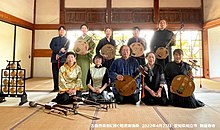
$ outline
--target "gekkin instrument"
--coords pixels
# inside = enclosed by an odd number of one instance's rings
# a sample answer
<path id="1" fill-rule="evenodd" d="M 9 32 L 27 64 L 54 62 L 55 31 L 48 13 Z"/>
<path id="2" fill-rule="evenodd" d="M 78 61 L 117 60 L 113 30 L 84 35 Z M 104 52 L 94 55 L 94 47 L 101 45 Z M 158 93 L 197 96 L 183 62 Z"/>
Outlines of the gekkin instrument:
<path id="1" fill-rule="evenodd" d="M 157 48 L 156 53 L 155 51 L 156 55 L 156 58 L 159 59 L 166 59 L 169 54 L 168 48 L 173 41 L 174 41 L 177 34 L 183 29 L 184 25 L 182 23 L 181 25 L 177 32 L 176 31 L 176 35 L 175 33 L 165 47 L 161 47 Z"/>
<path id="2" fill-rule="evenodd" d="M 175 76 L 171 83 L 172 89 L 174 93 L 182 97 L 188 97 L 192 95 L 195 89 L 195 84 L 192 78 L 192 69 L 198 70 L 195 68 L 200 66 L 198 64 L 197 66 L 195 62 L 190 60 L 189 62 L 190 62 L 193 64 L 189 66 L 191 66 L 191 69 L 189 70 L 187 75 L 179 75 Z"/>
<path id="3" fill-rule="evenodd" d="M 132 95 L 135 91 L 137 87 L 135 79 L 136 80 L 140 75 L 141 74 L 146 73 L 146 70 L 145 72 L 143 68 L 141 65 L 137 68 L 139 72 L 133 79 L 130 75 L 125 75 L 124 74 L 123 79 L 121 82 L 120 80 L 116 80 L 116 84 L 115 85 L 117 90 L 120 95 L 124 96 L 128 96 Z"/>

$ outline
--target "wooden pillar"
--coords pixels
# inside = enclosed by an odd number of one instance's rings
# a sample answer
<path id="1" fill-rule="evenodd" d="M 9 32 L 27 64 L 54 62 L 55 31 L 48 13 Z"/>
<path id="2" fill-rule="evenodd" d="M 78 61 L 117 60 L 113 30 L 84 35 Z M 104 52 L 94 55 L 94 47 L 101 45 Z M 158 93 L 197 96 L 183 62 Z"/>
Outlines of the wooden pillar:
<path id="1" fill-rule="evenodd" d="M 159 19 L 159 0 L 154 0 L 154 8 L 153 21 L 154 23 L 158 23 Z"/>
<path id="2" fill-rule="evenodd" d="M 34 8 L 33 17 L 34 15 L 33 21 L 34 29 L 32 31 L 32 44 L 31 59 L 31 67 L 30 78 L 34 77 L 33 76 L 34 66 L 34 59 L 33 54 L 35 47 L 34 49 L 35 45 L 35 31 L 36 17 L 36 0 L 34 0 Z"/>
<path id="3" fill-rule="evenodd" d="M 107 1 L 106 5 L 107 3 L 106 8 L 106 23 L 109 24 L 111 23 L 112 19 L 112 0 L 107 0 Z"/>
<path id="4" fill-rule="evenodd" d="M 209 53 L 208 49 L 209 51 L 208 46 L 208 29 L 203 29 L 202 36 L 203 46 L 202 44 L 203 52 L 203 74 L 205 78 L 210 78 L 209 63 Z"/>
<path id="5" fill-rule="evenodd" d="M 60 24 L 64 24 L 65 22 L 65 0 L 60 0 Z"/>

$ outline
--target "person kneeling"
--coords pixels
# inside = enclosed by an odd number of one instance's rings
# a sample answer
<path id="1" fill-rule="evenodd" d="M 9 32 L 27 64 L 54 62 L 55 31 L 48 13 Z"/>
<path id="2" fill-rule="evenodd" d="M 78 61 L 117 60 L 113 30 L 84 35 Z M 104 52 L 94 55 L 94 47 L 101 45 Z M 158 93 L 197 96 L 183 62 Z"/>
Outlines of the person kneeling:
<path id="1" fill-rule="evenodd" d="M 150 52 L 146 54 L 146 59 L 148 62 L 145 66 L 144 64 L 144 68 L 146 72 L 144 75 L 144 91 L 145 97 L 144 97 L 140 100 L 147 105 L 168 105 L 168 99 L 164 87 L 166 82 L 165 79 L 163 71 L 162 66 L 156 63 L 155 62 L 155 56 L 154 52 Z"/>
<path id="2" fill-rule="evenodd" d="M 120 104 L 128 103 L 135 104 L 140 101 L 139 100 L 140 82 L 141 81 L 140 78 L 138 70 L 139 66 L 139 65 L 138 61 L 134 58 L 130 56 L 131 54 L 131 48 L 128 47 L 130 46 L 124 45 L 120 48 L 119 53 L 121 54 L 121 58 L 115 60 L 112 64 L 109 71 L 110 75 L 109 75 L 112 82 L 114 84 L 113 89 L 113 93 L 117 103 Z M 124 85 L 119 85 L 117 86 L 116 83 L 117 81 Z M 127 80 L 125 77 L 131 77 L 132 79 Z M 116 87 L 120 87 L 122 89 L 120 90 Z M 129 82 L 124 82 L 124 81 L 128 81 Z M 133 83 L 134 80 L 134 85 Z M 131 94 L 129 93 L 132 92 Z"/>
<path id="3" fill-rule="evenodd" d="M 86 82 L 89 89 L 89 99 L 102 103 L 103 102 L 109 101 L 111 98 L 106 90 L 108 86 L 109 81 L 108 72 L 107 68 L 102 66 L 103 61 L 103 57 L 100 55 L 96 55 L 93 59 L 93 61 L 95 65 L 95 67 L 91 67 L 88 72 L 87 76 L 87 80 Z"/>
<path id="4" fill-rule="evenodd" d="M 52 102 L 56 102 L 59 104 L 70 104 L 74 102 L 73 96 L 81 97 L 82 94 L 81 93 L 82 87 L 83 89 L 81 78 L 81 70 L 80 66 L 78 66 L 76 62 L 75 55 L 73 52 L 67 52 L 66 57 L 67 57 L 66 61 L 63 66 L 60 67 L 59 72 L 59 92 L 56 98 L 52 100 Z"/>

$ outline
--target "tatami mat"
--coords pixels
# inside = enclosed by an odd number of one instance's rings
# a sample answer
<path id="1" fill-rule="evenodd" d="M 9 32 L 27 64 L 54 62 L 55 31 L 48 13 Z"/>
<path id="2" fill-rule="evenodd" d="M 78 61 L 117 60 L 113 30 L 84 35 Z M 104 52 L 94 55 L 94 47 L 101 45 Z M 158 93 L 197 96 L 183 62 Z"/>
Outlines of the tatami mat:
<path id="1" fill-rule="evenodd" d="M 99 112 L 98 114 L 101 118 L 101 120 L 97 120 L 96 122 L 97 123 L 92 125 L 97 126 L 96 129 L 102 129 L 113 128 L 114 130 L 127 129 L 137 129 L 150 128 L 152 127 L 151 124 L 164 124 L 164 122 L 159 116 L 153 108 L 154 107 L 148 106 L 144 106 L 126 105 L 118 105 L 118 108 L 116 109 L 110 109 L 109 112 Z M 169 129 L 167 128 L 157 127 L 158 130 L 163 129 Z"/>
<path id="2" fill-rule="evenodd" d="M 107 112 L 103 110 L 98 110 L 94 108 L 82 106 L 77 111 L 96 116 L 101 118 L 98 120 L 92 120 L 79 115 L 70 115 L 66 117 L 61 114 L 49 114 L 45 113 L 44 109 L 40 109 L 40 107 L 33 108 L 29 108 L 28 102 L 21 106 L 18 106 L 21 98 L 14 98 L 10 97 L 6 98 L 7 102 L 0 103 L 0 119 L 1 123 L 0 128 L 1 130 L 16 129 L 22 130 L 26 129 L 37 130 L 57 130 L 61 129 L 72 130 L 87 130 L 89 129 L 94 130 L 98 129 L 99 130 L 111 130 L 109 129 L 116 130 L 123 129 L 127 130 L 140 129 L 152 129 L 157 130 L 161 129 L 166 130 L 168 129 L 173 130 L 198 130 L 202 129 L 211 130 L 220 130 L 220 124 L 218 123 L 220 119 L 220 88 L 219 90 L 220 82 L 212 81 L 213 80 L 202 79 L 202 88 L 199 87 L 200 81 L 197 79 L 195 79 L 196 85 L 195 97 L 200 100 L 204 102 L 207 106 L 201 108 L 193 109 L 179 108 L 171 106 L 146 106 L 142 104 L 140 105 L 117 105 L 117 108 L 109 109 L 109 111 Z M 50 92 L 49 88 L 52 89 L 52 79 L 36 79 L 38 78 L 27 81 L 27 86 L 29 86 L 27 93 L 28 101 L 35 101 L 44 104 L 50 101 L 57 96 L 57 92 Z M 35 88 L 39 88 L 37 92 L 34 90 Z M 39 91 L 40 90 L 47 90 L 45 91 Z M 40 86 L 46 86 L 45 88 Z"/>

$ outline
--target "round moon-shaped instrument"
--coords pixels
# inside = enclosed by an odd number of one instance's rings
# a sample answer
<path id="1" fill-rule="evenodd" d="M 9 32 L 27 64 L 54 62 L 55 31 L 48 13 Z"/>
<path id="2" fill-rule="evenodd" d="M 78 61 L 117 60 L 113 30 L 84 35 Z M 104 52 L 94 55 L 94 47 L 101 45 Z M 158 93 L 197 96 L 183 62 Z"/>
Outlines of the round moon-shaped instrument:
<path id="1" fill-rule="evenodd" d="M 101 55 L 107 56 L 105 58 L 108 60 L 113 59 L 115 57 L 116 53 L 116 47 L 110 44 L 108 44 L 104 45 L 101 49 Z"/>
<path id="2" fill-rule="evenodd" d="M 131 44 L 130 47 L 132 51 L 131 55 L 135 57 L 139 57 L 143 55 L 144 53 L 144 48 L 143 44 L 142 44 L 138 42 L 135 42 Z"/>
<path id="3" fill-rule="evenodd" d="M 129 96 L 133 94 L 136 89 L 137 85 L 136 87 L 136 83 L 135 79 L 128 75 L 124 75 L 124 79 L 122 81 L 116 80 L 116 88 L 120 95 L 125 96 Z"/>
<path id="4" fill-rule="evenodd" d="M 86 54 L 89 48 L 88 44 L 86 44 L 88 43 L 83 40 L 78 40 L 75 42 L 74 49 L 73 47 L 74 52 L 80 55 L 82 55 Z"/>
<path id="5" fill-rule="evenodd" d="M 171 83 L 172 89 L 174 92 L 176 94 L 183 97 L 188 97 L 192 95 L 195 89 L 195 85 L 193 81 L 189 76 L 183 75 L 179 75 L 175 76 Z"/>

